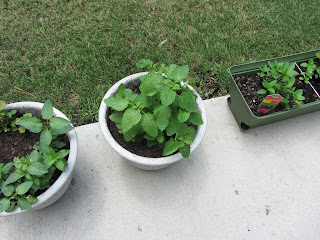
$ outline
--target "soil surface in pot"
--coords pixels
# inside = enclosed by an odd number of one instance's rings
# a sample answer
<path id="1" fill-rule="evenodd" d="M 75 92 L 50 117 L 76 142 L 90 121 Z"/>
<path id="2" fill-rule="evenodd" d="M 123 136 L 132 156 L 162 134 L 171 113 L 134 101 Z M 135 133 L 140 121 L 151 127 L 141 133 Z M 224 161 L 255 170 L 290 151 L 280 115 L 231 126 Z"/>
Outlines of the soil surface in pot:
<path id="1" fill-rule="evenodd" d="M 263 88 L 262 81 L 263 83 L 263 78 L 259 77 L 255 72 L 254 74 L 250 74 L 238 76 L 234 76 L 234 79 L 240 91 L 249 107 L 253 114 L 259 117 L 281 111 L 286 111 L 283 105 L 279 104 L 275 109 L 270 111 L 266 114 L 262 113 L 258 113 L 259 109 L 259 105 L 260 105 L 264 98 L 263 96 L 256 93 L 258 91 Z M 303 89 L 303 95 L 305 98 L 305 100 L 301 101 L 304 104 L 312 102 L 319 100 L 319 98 L 310 85 L 303 82 L 298 79 L 297 75 L 295 85 L 296 89 Z M 312 84 L 315 83 L 314 88 L 318 87 L 320 90 L 320 83 L 319 79 L 315 80 L 310 81 Z M 293 104 L 289 107 L 293 108 L 297 106 L 296 104 Z M 319 66 L 319 61 L 315 63 Z M 296 70 L 297 72 L 301 72 L 297 69 Z"/>
<path id="2" fill-rule="evenodd" d="M 33 146 L 40 138 L 40 133 L 35 134 L 28 131 L 21 133 L 17 131 L 15 132 L 4 132 L 0 133 L 0 163 L 6 164 L 13 161 L 14 157 L 18 157 L 20 158 L 28 155 L 34 150 Z M 70 149 L 69 139 L 68 139 L 67 135 L 60 135 L 56 140 L 63 141 L 66 145 L 63 149 Z M 55 171 L 50 181 L 51 185 L 57 180 L 61 173 L 60 171 Z M 37 195 L 39 195 L 46 190 L 41 191 L 37 191 Z M 14 170 L 14 168 L 11 169 Z"/>
<path id="3" fill-rule="evenodd" d="M 15 132 L 6 132 L 0 133 L 0 163 L 2 163 L 6 164 L 12 161 L 13 161 L 14 157 L 18 157 L 20 158 L 29 155 L 34 149 L 33 150 L 33 146 L 38 140 L 39 142 L 40 134 L 30 133 L 32 132 L 26 131 L 25 133 L 21 133 L 17 131 Z"/>

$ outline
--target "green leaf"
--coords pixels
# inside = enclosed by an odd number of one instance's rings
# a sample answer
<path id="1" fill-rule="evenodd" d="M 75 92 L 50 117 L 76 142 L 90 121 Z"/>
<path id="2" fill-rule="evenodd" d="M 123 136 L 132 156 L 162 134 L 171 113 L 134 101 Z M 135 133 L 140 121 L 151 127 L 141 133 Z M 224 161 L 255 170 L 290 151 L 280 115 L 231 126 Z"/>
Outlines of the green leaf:
<path id="1" fill-rule="evenodd" d="M 7 184 L 9 185 L 2 184 L 1 191 L 6 197 L 9 197 L 13 194 L 14 190 L 14 186 L 11 184 Z"/>
<path id="2" fill-rule="evenodd" d="M 189 67 L 185 65 L 186 66 L 178 66 L 174 64 L 171 64 L 165 71 L 165 75 L 169 78 L 174 80 L 174 81 L 179 83 L 187 78 L 189 74 Z"/>
<path id="3" fill-rule="evenodd" d="M 264 80 L 263 82 L 263 86 L 267 89 L 272 87 L 272 86 L 268 81 Z"/>
<path id="4" fill-rule="evenodd" d="M 31 162 L 31 164 L 26 168 L 28 169 L 26 169 L 29 174 L 36 176 L 41 176 L 47 173 L 48 173 L 48 171 L 44 165 L 42 163 L 38 162 Z"/>
<path id="5" fill-rule="evenodd" d="M 127 108 L 129 103 L 129 99 L 126 97 L 122 98 L 121 96 L 117 95 L 108 98 L 104 100 L 105 104 L 111 108 L 117 111 L 122 111 Z"/>
<path id="6" fill-rule="evenodd" d="M 178 118 L 179 122 L 185 122 L 189 119 L 190 115 L 190 112 L 187 111 L 183 109 L 179 109 Z"/>
<path id="7" fill-rule="evenodd" d="M 16 191 L 16 192 L 18 195 L 22 195 L 29 191 L 29 190 L 33 184 L 33 181 L 28 181 L 26 182 L 25 182 L 17 186 Z"/>
<path id="8" fill-rule="evenodd" d="M 263 95 L 267 93 L 268 92 L 264 89 L 259 89 L 261 90 L 257 91 L 257 94 L 259 94 Z"/>
<path id="9" fill-rule="evenodd" d="M 37 198 L 30 195 L 29 195 L 24 199 L 27 199 L 31 204 L 36 202 L 37 200 Z"/>
<path id="10" fill-rule="evenodd" d="M 183 92 L 179 97 L 178 95 L 178 102 L 180 107 L 190 112 L 196 112 L 198 111 L 196 103 L 195 103 L 193 95 L 187 92 Z"/>
<path id="11" fill-rule="evenodd" d="M 158 143 L 160 143 L 160 144 L 164 142 L 165 137 L 163 133 L 164 132 L 159 132 L 159 134 L 156 139 L 157 139 Z"/>
<path id="12" fill-rule="evenodd" d="M 31 204 L 26 198 L 20 198 L 17 203 L 18 207 L 22 210 L 30 210 L 32 209 Z"/>
<path id="13" fill-rule="evenodd" d="M 52 134 L 50 130 L 49 129 L 45 129 L 41 132 L 40 137 L 40 148 L 43 149 L 44 145 L 50 145 L 52 140 Z"/>
<path id="14" fill-rule="evenodd" d="M 38 178 L 36 178 L 33 180 L 36 185 L 40 186 L 40 179 Z M 45 175 L 45 178 L 47 175 L 49 174 Z"/>
<path id="15" fill-rule="evenodd" d="M 146 67 L 150 67 L 148 68 L 152 67 L 153 63 L 150 59 L 140 59 L 136 64 L 137 67 L 141 69 L 145 68 Z"/>
<path id="16" fill-rule="evenodd" d="M 155 120 L 153 115 L 149 113 L 145 113 L 147 114 L 144 114 L 141 122 L 141 125 L 144 131 L 152 137 L 156 137 L 158 134 L 158 127 Z"/>
<path id="17" fill-rule="evenodd" d="M 51 144 L 52 147 L 60 149 L 64 147 L 65 145 L 66 147 L 66 143 L 65 143 L 61 141 L 53 141 Z"/>
<path id="18" fill-rule="evenodd" d="M 0 171 L 4 174 L 8 174 L 10 171 L 13 165 L 13 162 L 10 162 L 8 163 L 2 167 L 2 171 Z"/>
<path id="19" fill-rule="evenodd" d="M 67 127 L 70 127 L 71 123 L 70 121 L 60 117 L 54 117 L 50 119 L 50 126 L 54 131 L 58 131 Z"/>
<path id="20" fill-rule="evenodd" d="M 52 135 L 53 134 L 58 135 L 65 134 L 72 130 L 74 128 L 70 125 L 63 128 L 59 129 L 53 129 Z"/>
<path id="21" fill-rule="evenodd" d="M 168 126 L 169 122 L 169 120 L 172 114 L 171 113 L 171 108 L 167 106 L 161 105 L 160 106 L 155 108 L 154 110 L 154 114 L 158 128 L 162 131 Z"/>
<path id="22" fill-rule="evenodd" d="M 181 147 L 185 144 L 184 143 L 180 141 L 173 139 L 175 138 L 170 138 L 169 141 L 166 142 L 165 145 L 163 152 L 163 156 L 167 156 L 175 152 Z"/>
<path id="23" fill-rule="evenodd" d="M 144 138 L 151 141 L 151 140 L 155 140 L 156 138 L 157 137 L 153 137 L 147 134 L 144 134 L 143 138 Z"/>
<path id="24" fill-rule="evenodd" d="M 123 133 L 123 135 L 125 139 L 127 142 L 133 140 L 139 131 L 140 131 L 141 127 L 140 123 L 137 124 L 133 126 L 127 131 Z"/>
<path id="25" fill-rule="evenodd" d="M 59 160 L 54 163 L 54 164 L 57 168 L 58 169 L 63 172 L 64 172 L 66 167 L 67 167 L 67 162 L 63 159 L 59 159 Z"/>
<path id="26" fill-rule="evenodd" d="M 55 157 L 58 159 L 62 159 L 68 155 L 70 151 L 71 150 L 62 149 L 64 150 L 59 150 L 61 151 L 57 152 Z"/>
<path id="27" fill-rule="evenodd" d="M 33 145 L 33 149 L 38 150 L 39 152 L 40 148 L 40 141 L 38 141 Z"/>
<path id="28" fill-rule="evenodd" d="M 6 211 L 10 206 L 10 200 L 6 198 L 2 198 L 0 201 L 0 213 Z"/>
<path id="29" fill-rule="evenodd" d="M 51 101 L 49 100 L 47 100 L 44 104 L 41 112 L 42 114 L 42 118 L 45 119 L 50 119 L 53 115 L 53 106 Z"/>
<path id="30" fill-rule="evenodd" d="M 6 107 L 6 103 L 2 100 L 0 100 L 0 111 L 4 109 Z"/>
<path id="31" fill-rule="evenodd" d="M 180 128 L 177 133 L 177 139 L 182 140 L 187 144 L 191 144 L 196 136 L 197 135 L 197 131 L 193 127 L 189 126 L 188 125 L 184 123 Z"/>
<path id="32" fill-rule="evenodd" d="M 118 93 L 121 97 L 122 95 L 123 97 L 124 93 L 125 88 L 123 83 L 121 83 L 118 88 Z"/>
<path id="33" fill-rule="evenodd" d="M 158 74 L 154 72 L 150 72 L 149 74 L 144 77 L 141 81 L 141 83 L 139 87 L 140 91 L 147 96 L 153 96 L 156 92 L 157 86 L 159 82 L 163 77 L 163 76 Z"/>
<path id="34" fill-rule="evenodd" d="M 45 146 L 44 149 L 44 155 L 43 153 L 44 159 L 44 163 L 43 161 L 45 168 L 46 169 L 47 169 L 57 160 L 56 158 L 56 154 L 54 149 L 48 146 Z"/>
<path id="35" fill-rule="evenodd" d="M 320 59 L 320 52 L 317 52 L 316 55 L 316 57 Z"/>
<path id="36" fill-rule="evenodd" d="M 198 112 L 193 112 L 195 113 L 191 113 L 189 118 L 188 121 L 193 124 L 196 125 L 201 125 L 203 124 L 203 120 L 201 114 Z"/>
<path id="37" fill-rule="evenodd" d="M 10 184 L 15 182 L 21 178 L 24 177 L 25 174 L 24 174 L 20 172 L 15 171 L 11 173 L 8 177 L 4 183 L 5 185 Z"/>
<path id="38" fill-rule="evenodd" d="M 20 160 L 18 157 L 14 157 L 13 161 L 14 163 L 15 168 L 20 170 L 23 166 L 25 162 L 25 158 L 23 156 Z"/>
<path id="39" fill-rule="evenodd" d="M 188 158 L 190 154 L 190 146 L 189 144 L 185 144 L 183 147 L 179 148 L 179 152 L 181 153 L 184 158 Z"/>
<path id="40" fill-rule="evenodd" d="M 173 135 L 177 132 L 181 125 L 181 123 L 180 123 L 175 115 L 172 115 L 169 120 L 169 123 L 166 129 L 166 133 L 168 136 L 172 136 Z"/>
<path id="41" fill-rule="evenodd" d="M 299 74 L 298 72 L 292 69 L 289 69 L 287 73 L 287 75 L 291 77 L 295 76 Z"/>
<path id="42" fill-rule="evenodd" d="M 110 120 L 116 123 L 120 123 L 122 122 L 123 112 L 116 112 L 112 113 L 109 117 Z"/>
<path id="43" fill-rule="evenodd" d="M 5 212 L 10 212 L 14 209 L 15 205 L 15 201 L 10 201 L 10 205 L 9 208 L 6 209 Z"/>
<path id="44" fill-rule="evenodd" d="M 269 88 L 267 89 L 271 94 L 275 94 L 275 90 L 273 88 Z"/>
<path id="45" fill-rule="evenodd" d="M 168 106 L 172 104 L 174 101 L 176 97 L 176 93 L 172 90 L 167 87 L 163 87 L 160 93 L 160 98 L 161 102 L 164 106 Z"/>
<path id="46" fill-rule="evenodd" d="M 128 98 L 130 102 L 131 100 L 132 102 L 135 101 L 135 100 L 138 96 L 138 94 L 136 94 L 130 89 L 126 88 L 125 90 L 124 88 L 124 96 Z"/>
<path id="47" fill-rule="evenodd" d="M 40 119 L 39 119 L 35 117 L 29 117 L 27 118 L 23 118 L 18 121 L 17 124 L 22 126 L 23 127 L 29 130 L 30 132 L 37 133 L 41 132 L 43 126 Z"/>
<path id="48" fill-rule="evenodd" d="M 25 133 L 26 129 L 24 127 L 20 126 L 18 129 L 19 132 L 21 133 Z"/>
<path id="49" fill-rule="evenodd" d="M 33 180 L 33 177 L 28 173 L 27 172 L 25 176 L 27 180 Z"/>
<path id="50" fill-rule="evenodd" d="M 128 131 L 131 127 L 137 124 L 141 119 L 141 114 L 138 110 L 133 108 L 129 108 L 124 112 L 122 120 L 122 129 L 124 132 Z"/>

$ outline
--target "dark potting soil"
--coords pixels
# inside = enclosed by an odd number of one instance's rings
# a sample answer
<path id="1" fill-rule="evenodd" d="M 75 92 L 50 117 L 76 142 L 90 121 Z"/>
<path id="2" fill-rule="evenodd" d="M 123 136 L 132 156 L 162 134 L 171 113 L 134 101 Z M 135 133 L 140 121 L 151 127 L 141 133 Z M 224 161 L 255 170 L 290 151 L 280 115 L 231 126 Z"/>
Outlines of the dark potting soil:
<path id="1" fill-rule="evenodd" d="M 143 141 L 139 143 L 129 142 L 125 141 L 123 135 L 119 133 L 115 123 L 108 119 L 107 118 L 107 123 L 109 127 L 109 129 L 113 137 L 122 147 L 131 152 L 137 155 L 145 157 L 155 158 L 162 157 L 163 148 L 162 150 L 159 146 L 148 147 L 147 144 L 146 140 L 143 140 Z"/>
<path id="2" fill-rule="evenodd" d="M 33 146 L 40 138 L 40 133 L 32 133 L 28 131 L 21 133 L 17 131 L 15 132 L 4 132 L 0 133 L 0 163 L 6 164 L 13 161 L 14 157 L 25 157 L 30 154 L 34 150 Z M 65 149 L 70 149 L 69 139 L 68 139 L 67 135 L 60 135 L 56 140 L 64 142 L 66 144 Z M 51 185 L 57 180 L 61 173 L 59 170 L 56 170 L 53 175 L 50 181 Z M 41 191 L 38 191 L 36 195 L 39 195 L 45 191 L 45 190 Z"/>
<path id="3" fill-rule="evenodd" d="M 20 158 L 29 155 L 34 149 L 33 150 L 33 146 L 38 140 L 39 142 L 40 134 L 30 133 L 32 132 L 27 131 L 23 134 L 17 131 L 15 132 L 4 132 L 0 133 L 0 163 L 2 163 L 6 164 L 12 161 L 13 161 L 14 157 L 18 157 Z"/>
<path id="4" fill-rule="evenodd" d="M 249 107 L 253 114 L 259 117 L 281 111 L 285 111 L 284 105 L 280 104 L 274 109 L 270 111 L 266 114 L 262 113 L 258 113 L 259 107 L 264 98 L 263 96 L 256 93 L 258 91 L 263 88 L 262 81 L 263 83 L 263 78 L 259 77 L 256 73 L 254 74 L 250 74 L 233 77 L 240 91 Z M 319 100 L 317 95 L 309 84 L 304 83 L 304 81 L 299 80 L 297 75 L 295 85 L 296 89 L 303 89 L 303 95 L 305 98 L 305 100 L 301 101 L 304 104 L 312 102 Z M 312 83 L 317 81 L 316 86 L 320 88 L 320 81 L 316 80 L 309 81 Z M 291 104 L 290 107 L 293 108 L 297 106 L 296 104 Z M 299 72 L 298 68 L 295 70 Z"/>

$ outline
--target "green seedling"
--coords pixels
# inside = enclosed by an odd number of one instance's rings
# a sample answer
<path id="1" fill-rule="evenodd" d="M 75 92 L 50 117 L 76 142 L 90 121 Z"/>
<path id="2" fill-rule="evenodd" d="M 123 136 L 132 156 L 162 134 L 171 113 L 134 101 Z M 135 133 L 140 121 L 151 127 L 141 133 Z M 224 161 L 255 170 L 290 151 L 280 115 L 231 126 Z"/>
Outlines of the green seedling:
<path id="1" fill-rule="evenodd" d="M 269 94 L 280 94 L 283 98 L 281 102 L 287 110 L 290 110 L 290 103 L 294 103 L 298 105 L 298 106 L 302 105 L 301 101 L 305 99 L 303 96 L 303 89 L 296 89 L 294 86 L 295 82 L 295 78 L 298 74 L 298 72 L 294 70 L 295 66 L 295 63 L 285 62 L 281 62 L 273 61 L 275 62 L 270 62 L 266 65 L 260 68 L 261 72 L 257 75 L 264 78 L 263 83 L 264 88 L 257 91 L 257 93 L 265 96 Z"/>
<path id="2" fill-rule="evenodd" d="M 16 126 L 16 122 L 20 119 L 16 117 L 17 110 L 12 110 L 10 111 L 4 110 L 6 106 L 6 104 L 4 101 L 0 100 L 0 133 L 2 132 L 17 131 L 17 129 L 20 133 L 24 133 L 26 129 L 21 126 L 20 127 Z"/>
<path id="3" fill-rule="evenodd" d="M 203 121 L 196 104 L 196 96 L 189 87 L 181 83 L 185 81 L 189 74 L 189 70 L 188 66 L 180 66 L 173 64 L 168 66 L 155 64 L 150 60 L 142 59 L 136 63 L 138 68 L 148 68 L 149 72 L 147 75 L 140 77 L 141 83 L 139 87 L 140 94 L 135 93 L 130 89 L 126 88 L 122 83 L 119 87 L 117 94 L 104 100 L 106 105 L 116 111 L 108 117 L 116 124 L 119 131 L 124 137 L 126 141 L 139 142 L 146 138 L 148 146 L 157 145 L 163 149 L 163 156 L 167 156 L 179 151 L 186 159 L 190 153 L 190 146 L 196 136 L 197 132 L 193 126 L 201 125 Z"/>
<path id="4" fill-rule="evenodd" d="M 308 84 L 309 84 L 309 80 L 310 80 L 314 77 L 316 80 L 319 76 L 320 70 L 320 68 L 316 68 L 318 67 L 314 64 L 314 60 L 313 59 L 309 59 L 309 60 L 306 64 L 306 62 L 299 64 L 303 67 L 306 68 L 305 72 L 301 72 L 302 77 L 299 77 L 299 79 L 303 81 Z"/>
<path id="5" fill-rule="evenodd" d="M 47 99 L 41 111 L 42 119 L 34 117 L 29 113 L 25 114 L 21 118 L 16 121 L 16 124 L 22 126 L 26 129 L 34 133 L 40 133 L 40 141 L 34 145 L 35 150 L 27 156 L 19 158 L 15 157 L 12 162 L 6 164 L 0 163 L 0 212 L 4 211 L 9 212 L 13 210 L 16 205 L 23 210 L 29 210 L 32 208 L 32 204 L 37 201 L 37 191 L 49 189 L 50 185 L 50 181 L 54 173 L 57 169 L 60 171 L 65 171 L 67 164 L 65 158 L 69 154 L 69 150 L 59 149 L 65 146 L 65 143 L 55 140 L 58 135 L 67 133 L 69 131 L 73 128 L 70 122 L 62 118 L 53 116 L 53 109 L 51 101 Z"/>

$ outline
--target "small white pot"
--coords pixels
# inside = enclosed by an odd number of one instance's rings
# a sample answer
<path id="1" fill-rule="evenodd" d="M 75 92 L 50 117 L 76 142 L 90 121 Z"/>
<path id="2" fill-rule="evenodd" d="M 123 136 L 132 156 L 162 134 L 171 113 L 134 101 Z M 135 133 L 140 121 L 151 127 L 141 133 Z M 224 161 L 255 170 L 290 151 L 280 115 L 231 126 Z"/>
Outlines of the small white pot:
<path id="1" fill-rule="evenodd" d="M 68 158 L 68 165 L 64 172 L 61 173 L 60 177 L 56 180 L 52 186 L 43 193 L 37 197 L 37 202 L 32 205 L 32 210 L 36 210 L 47 207 L 52 204 L 60 198 L 65 192 L 69 186 L 71 182 L 78 151 L 78 142 L 76 132 L 74 129 L 67 133 L 70 143 L 70 152 Z M 43 106 L 43 103 L 33 102 L 18 102 L 16 103 L 7 104 L 5 110 L 17 110 L 22 113 L 30 113 L 34 116 L 41 117 L 41 110 Z M 26 210 L 22 210 L 16 206 L 15 206 L 14 210 L 8 213 L 4 212 L 0 213 L 0 217 L 4 216 L 8 216 L 24 212 Z M 62 112 L 55 108 L 53 110 L 54 116 L 63 118 L 69 120 Z"/>
<path id="2" fill-rule="evenodd" d="M 141 72 L 126 77 L 122 79 L 112 86 L 109 90 L 105 95 L 101 103 L 99 110 L 99 124 L 104 137 L 110 146 L 117 152 L 126 159 L 133 165 L 141 169 L 148 170 L 156 170 L 164 168 L 173 163 L 177 162 L 183 158 L 180 152 L 170 156 L 155 158 L 143 157 L 130 152 L 117 143 L 117 142 L 113 137 L 110 132 L 107 123 L 107 118 L 109 114 L 110 108 L 105 104 L 104 99 L 105 99 L 116 94 L 120 84 L 123 83 L 125 87 L 131 87 L 140 85 L 140 81 L 139 77 L 147 74 L 149 72 Z M 188 85 L 188 86 L 197 96 L 196 103 L 203 120 L 203 124 L 198 127 L 196 136 L 193 143 L 191 145 L 191 149 L 190 153 L 195 150 L 202 140 L 205 134 L 207 125 L 207 116 L 203 101 L 199 95 L 192 87 Z"/>

